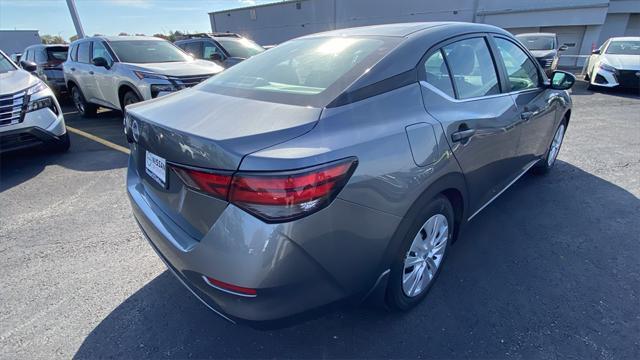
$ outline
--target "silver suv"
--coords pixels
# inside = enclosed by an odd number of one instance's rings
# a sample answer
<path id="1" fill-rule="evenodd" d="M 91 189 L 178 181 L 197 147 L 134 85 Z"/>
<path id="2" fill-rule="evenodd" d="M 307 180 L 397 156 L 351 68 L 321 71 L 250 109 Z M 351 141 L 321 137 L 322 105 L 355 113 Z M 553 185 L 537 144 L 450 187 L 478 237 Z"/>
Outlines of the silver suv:
<path id="1" fill-rule="evenodd" d="M 0 50 L 0 154 L 11 151 L 34 146 L 44 145 L 54 151 L 65 151 L 69 149 L 70 143 L 69 136 L 66 129 L 63 113 L 51 89 L 41 80 L 27 71 L 21 69 L 14 63 Z"/>
<path id="2" fill-rule="evenodd" d="M 99 106 L 120 110 L 130 104 L 154 98 L 196 85 L 224 69 L 220 66 L 208 61 L 196 60 L 166 40 L 153 37 L 130 36 L 114 37 L 99 36 L 78 40 L 72 43 L 67 60 L 63 65 L 65 81 L 78 111 L 84 116 L 94 115 Z"/>

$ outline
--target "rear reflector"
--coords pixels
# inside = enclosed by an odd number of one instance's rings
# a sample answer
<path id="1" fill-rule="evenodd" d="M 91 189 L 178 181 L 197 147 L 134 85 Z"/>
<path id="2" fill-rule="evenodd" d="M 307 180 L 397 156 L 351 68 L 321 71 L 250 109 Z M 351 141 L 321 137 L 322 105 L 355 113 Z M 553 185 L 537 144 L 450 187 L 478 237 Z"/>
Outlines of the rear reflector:
<path id="1" fill-rule="evenodd" d="M 204 275 L 202 277 L 205 282 L 209 285 L 219 290 L 230 293 L 235 295 L 247 297 L 256 297 L 257 293 L 256 289 L 242 287 L 224 282 Z"/>
<path id="2" fill-rule="evenodd" d="M 194 189 L 228 201 L 261 219 L 267 222 L 283 222 L 303 217 L 319 210 L 330 204 L 347 182 L 357 165 L 357 161 L 354 157 L 344 160 L 309 168 L 292 171 L 278 172 L 238 172 L 232 175 L 220 173 L 205 172 L 174 166 L 173 168 L 186 185 Z"/>

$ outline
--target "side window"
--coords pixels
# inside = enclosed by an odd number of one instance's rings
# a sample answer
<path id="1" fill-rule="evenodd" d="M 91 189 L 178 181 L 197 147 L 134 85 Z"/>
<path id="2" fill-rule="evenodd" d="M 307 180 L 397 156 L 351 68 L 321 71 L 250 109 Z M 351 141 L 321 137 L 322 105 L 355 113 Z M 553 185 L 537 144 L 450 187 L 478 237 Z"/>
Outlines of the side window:
<path id="1" fill-rule="evenodd" d="M 77 61 L 77 44 L 73 44 L 68 54 L 69 59 L 72 61 Z"/>
<path id="2" fill-rule="evenodd" d="M 87 41 L 79 44 L 78 47 L 77 57 L 77 61 L 81 63 L 89 63 L 90 61 L 90 43 L 91 42 Z"/>
<path id="3" fill-rule="evenodd" d="M 494 64 L 486 42 L 484 38 L 473 38 L 463 40 L 444 46 L 443 49 L 451 72 L 453 77 L 455 88 L 460 99 L 465 99 L 490 95 L 499 94 L 500 90 Z"/>
<path id="4" fill-rule="evenodd" d="M 106 59 L 108 64 L 111 66 L 112 64 L 112 60 L 110 55 L 103 42 L 101 41 L 94 41 L 93 44 L 93 48 L 92 52 L 91 63 L 93 63 L 93 60 L 100 57 Z"/>
<path id="5" fill-rule="evenodd" d="M 224 59 L 225 57 L 224 53 L 214 44 L 210 42 L 205 42 L 203 45 L 203 59 L 210 60 L 211 60 L 213 55 L 217 53 L 218 54 L 220 55 L 221 59 Z"/>
<path id="6" fill-rule="evenodd" d="M 425 62 L 424 67 L 425 65 L 426 82 L 432 85 L 444 93 L 453 98 L 455 96 L 448 70 L 442 54 L 442 50 L 438 50 L 438 51 L 429 56 Z"/>
<path id="7" fill-rule="evenodd" d="M 516 91 L 528 89 L 537 88 L 539 84 L 539 77 L 537 69 L 535 65 L 522 49 L 510 41 L 502 38 L 495 38 L 496 44 L 505 66 L 510 85 L 511 91 Z"/>
<path id="8" fill-rule="evenodd" d="M 32 57 L 31 56 L 33 52 L 33 50 L 29 49 L 26 53 L 24 57 L 25 60 L 28 61 L 32 61 Z"/>
<path id="9" fill-rule="evenodd" d="M 46 53 L 44 48 L 39 48 L 41 49 L 37 49 L 34 51 L 35 57 L 35 62 L 39 64 L 41 64 L 47 62 L 47 58 Z"/>
<path id="10" fill-rule="evenodd" d="M 184 51 L 190 54 L 199 59 L 202 59 L 201 41 L 196 41 L 184 44 L 180 46 Z"/>

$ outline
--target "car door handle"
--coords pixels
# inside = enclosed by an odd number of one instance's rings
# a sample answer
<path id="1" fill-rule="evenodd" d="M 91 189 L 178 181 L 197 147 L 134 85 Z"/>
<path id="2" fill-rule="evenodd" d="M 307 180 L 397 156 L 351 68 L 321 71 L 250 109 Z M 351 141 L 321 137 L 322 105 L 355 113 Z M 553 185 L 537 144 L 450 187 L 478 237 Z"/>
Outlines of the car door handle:
<path id="1" fill-rule="evenodd" d="M 534 114 L 534 112 L 532 111 L 523 111 L 520 116 L 522 120 L 528 121 Z"/>
<path id="2" fill-rule="evenodd" d="M 89 73 L 90 75 L 94 75 L 94 72 L 93 71 L 89 71 Z"/>
<path id="3" fill-rule="evenodd" d="M 453 142 L 456 142 L 465 140 L 469 138 L 475 134 L 476 130 L 474 129 L 468 129 L 460 131 L 453 133 L 452 133 L 451 137 Z"/>
<path id="4" fill-rule="evenodd" d="M 76 68 L 72 68 L 69 70 L 74 71 L 76 70 Z"/>

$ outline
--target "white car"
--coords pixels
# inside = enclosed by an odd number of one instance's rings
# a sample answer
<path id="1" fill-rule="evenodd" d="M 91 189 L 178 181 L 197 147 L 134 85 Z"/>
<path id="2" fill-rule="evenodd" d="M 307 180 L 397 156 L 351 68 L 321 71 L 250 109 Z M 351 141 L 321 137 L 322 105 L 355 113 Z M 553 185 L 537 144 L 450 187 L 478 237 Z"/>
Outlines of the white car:
<path id="1" fill-rule="evenodd" d="M 640 89 L 640 37 L 615 37 L 609 39 L 598 49 L 594 50 L 588 60 L 585 77 L 591 86 L 609 87 L 607 88 L 618 87 Z"/>
<path id="2" fill-rule="evenodd" d="M 43 81 L 26 71 L 21 69 L 4 53 L 0 50 L 0 153 L 11 151 L 28 147 L 44 145 L 56 151 L 67 151 L 70 145 L 69 136 L 66 129 L 62 110 L 52 91 Z"/>

